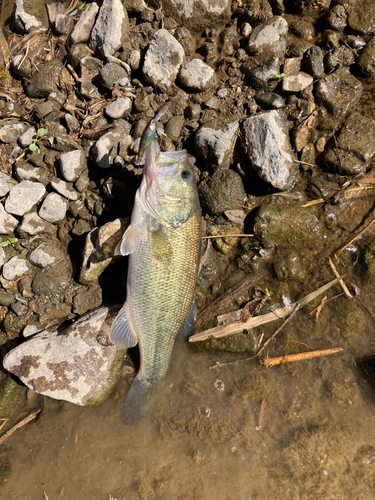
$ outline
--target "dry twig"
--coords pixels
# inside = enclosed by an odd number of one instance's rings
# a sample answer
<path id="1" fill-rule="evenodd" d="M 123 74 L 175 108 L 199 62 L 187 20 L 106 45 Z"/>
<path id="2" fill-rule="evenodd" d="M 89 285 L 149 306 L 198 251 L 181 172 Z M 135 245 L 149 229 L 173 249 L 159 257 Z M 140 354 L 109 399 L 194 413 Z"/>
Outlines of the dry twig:
<path id="1" fill-rule="evenodd" d="M 286 363 L 321 357 L 328 355 L 334 354 L 343 350 L 342 348 L 338 347 L 339 348 L 334 348 L 318 350 L 300 353 L 298 354 L 292 354 L 278 357 L 270 358 L 264 358 L 262 361 L 265 367 L 271 367 L 277 365 Z"/>
<path id="2" fill-rule="evenodd" d="M 334 256 L 337 258 L 341 253 L 343 251 L 349 246 L 357 239 L 368 229 L 369 229 L 374 222 L 375 222 L 375 217 L 371 222 L 366 225 L 363 229 L 348 242 L 345 245 L 335 252 Z"/>
<path id="3" fill-rule="evenodd" d="M 349 291 L 344 281 L 341 277 L 340 274 L 335 266 L 332 261 L 330 257 L 329 258 L 329 263 L 332 270 L 335 276 L 340 279 L 339 283 L 343 291 L 348 298 L 353 298 L 353 297 Z"/>

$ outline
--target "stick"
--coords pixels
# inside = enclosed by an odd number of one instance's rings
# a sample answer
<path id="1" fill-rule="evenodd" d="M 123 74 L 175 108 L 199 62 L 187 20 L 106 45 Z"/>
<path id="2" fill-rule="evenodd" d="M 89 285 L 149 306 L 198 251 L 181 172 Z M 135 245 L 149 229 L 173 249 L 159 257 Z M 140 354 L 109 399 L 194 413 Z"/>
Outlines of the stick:
<path id="1" fill-rule="evenodd" d="M 202 239 L 209 239 L 217 238 L 236 237 L 254 237 L 254 234 L 221 234 L 223 235 L 206 236 L 202 236 Z"/>
<path id="2" fill-rule="evenodd" d="M 264 366 L 269 367 L 281 364 L 303 360 L 316 358 L 321 357 L 328 355 L 334 354 L 343 350 L 342 348 L 338 347 L 339 348 L 334 348 L 305 352 L 297 354 L 292 354 L 278 357 L 270 358 L 264 358 L 263 361 Z"/>
<path id="3" fill-rule="evenodd" d="M 262 427 L 264 412 L 266 401 L 263 399 L 262 399 L 259 412 L 258 419 L 258 424 L 255 428 L 257 431 L 261 429 Z"/>
<path id="4" fill-rule="evenodd" d="M 308 202 L 301 206 L 301 208 L 304 208 L 316 205 L 318 204 L 325 203 L 326 200 L 324 198 L 320 198 L 320 199 L 313 200 L 309 202 Z"/>
<path id="5" fill-rule="evenodd" d="M 11 435 L 17 430 L 32 420 L 36 418 L 36 417 L 41 411 L 41 409 L 40 409 L 33 412 L 17 424 L 15 425 L 0 438 L 0 445 L 4 443 L 7 438 Z"/>
<path id="6" fill-rule="evenodd" d="M 330 257 L 329 258 L 329 263 L 332 270 L 335 276 L 338 278 L 340 277 L 340 281 L 339 282 L 342 289 L 345 294 L 348 298 L 353 298 L 353 297 L 349 291 L 343 279 L 341 279 L 341 277 L 337 269 L 333 263 Z"/>
<path id="7" fill-rule="evenodd" d="M 335 252 L 334 256 L 337 258 L 343 250 L 344 250 L 357 239 L 375 222 L 375 218 L 369 223 L 355 236 L 341 248 Z"/>

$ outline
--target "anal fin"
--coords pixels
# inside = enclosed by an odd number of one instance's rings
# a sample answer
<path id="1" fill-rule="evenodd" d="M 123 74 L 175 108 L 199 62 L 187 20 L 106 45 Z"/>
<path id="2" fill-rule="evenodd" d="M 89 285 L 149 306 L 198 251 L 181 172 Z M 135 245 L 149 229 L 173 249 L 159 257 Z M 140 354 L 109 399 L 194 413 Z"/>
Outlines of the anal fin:
<path id="1" fill-rule="evenodd" d="M 138 342 L 135 334 L 131 330 L 128 320 L 126 316 L 125 307 L 123 306 L 116 317 L 112 324 L 110 332 L 109 339 L 113 344 L 121 348 L 127 348 L 134 347 Z"/>

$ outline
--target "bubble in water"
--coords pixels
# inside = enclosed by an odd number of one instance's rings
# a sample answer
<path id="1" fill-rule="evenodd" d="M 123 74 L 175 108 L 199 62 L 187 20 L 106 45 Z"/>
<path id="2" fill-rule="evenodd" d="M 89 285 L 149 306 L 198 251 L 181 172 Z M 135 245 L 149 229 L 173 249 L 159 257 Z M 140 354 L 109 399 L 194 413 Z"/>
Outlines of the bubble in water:
<path id="1" fill-rule="evenodd" d="M 198 415 L 200 416 L 204 416 L 209 419 L 211 412 L 210 408 L 206 407 L 199 407 L 198 410 Z"/>
<path id="2" fill-rule="evenodd" d="M 214 386 L 217 390 L 222 391 L 224 391 L 224 385 L 223 381 L 222 381 L 218 379 L 214 382 Z"/>

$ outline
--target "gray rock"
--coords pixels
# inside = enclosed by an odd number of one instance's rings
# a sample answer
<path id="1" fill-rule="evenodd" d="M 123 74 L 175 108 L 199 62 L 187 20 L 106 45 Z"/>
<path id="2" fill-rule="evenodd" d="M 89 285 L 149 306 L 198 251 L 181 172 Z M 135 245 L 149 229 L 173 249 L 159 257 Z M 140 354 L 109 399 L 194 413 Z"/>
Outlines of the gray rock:
<path id="1" fill-rule="evenodd" d="M 90 180 L 86 172 L 83 172 L 78 178 L 75 183 L 74 186 L 76 190 L 80 193 L 83 193 L 87 188 L 90 182 Z"/>
<path id="2" fill-rule="evenodd" d="M 86 156 L 84 151 L 79 149 L 80 150 L 75 150 L 64 153 L 61 155 L 59 160 L 61 173 L 63 177 L 66 181 L 71 182 L 75 181 L 79 176 L 87 167 L 87 163 Z"/>
<path id="3" fill-rule="evenodd" d="M 161 91 L 166 91 L 175 80 L 182 64 L 184 56 L 184 50 L 181 44 L 165 29 L 160 29 L 155 34 L 146 53 L 142 71 L 145 79 L 149 84 L 154 85 Z"/>
<path id="4" fill-rule="evenodd" d="M 92 83 L 92 79 L 96 77 L 99 73 L 103 65 L 102 61 L 96 58 L 89 56 L 85 56 L 80 62 L 80 70 L 82 82 L 81 85 L 81 92 L 83 96 L 87 98 L 92 99 L 100 98 L 100 94 L 96 85 Z"/>
<path id="5" fill-rule="evenodd" d="M 4 126 L 0 128 L 0 140 L 4 143 L 10 143 L 18 139 L 24 132 L 26 128 L 26 126 L 22 123 L 11 123 L 13 124 L 4 125 Z"/>
<path id="6" fill-rule="evenodd" d="M 6 174 L 2 172 L 0 172 L 0 196 L 1 198 L 7 195 L 10 190 L 14 187 L 15 182 L 11 177 Z"/>
<path id="7" fill-rule="evenodd" d="M 326 58 L 326 68 L 329 72 L 334 69 L 338 67 L 345 66 L 349 66 L 353 64 L 355 59 L 353 51 L 348 47 L 342 45 L 334 50 L 333 52 L 328 54 Z"/>
<path id="8" fill-rule="evenodd" d="M 324 65 L 323 61 L 324 57 L 321 48 L 317 46 L 313 46 L 306 51 L 303 62 L 304 68 L 306 72 L 315 78 L 320 78 L 324 76 Z"/>
<path id="9" fill-rule="evenodd" d="M 199 184 L 198 188 L 199 192 L 202 209 L 211 215 L 217 215 L 221 214 L 225 211 L 240 208 L 242 207 L 246 196 L 241 177 L 237 173 L 232 170 L 226 169 L 228 170 L 219 170 Z"/>
<path id="10" fill-rule="evenodd" d="M 23 337 L 26 338 L 34 335 L 37 333 L 41 332 L 43 329 L 36 325 L 26 325 L 23 330 L 22 333 Z"/>
<path id="11" fill-rule="evenodd" d="M 265 109 L 279 109 L 285 106 L 285 101 L 282 97 L 277 94 L 270 92 L 266 92 L 258 94 L 257 94 L 253 97 L 258 105 Z"/>
<path id="12" fill-rule="evenodd" d="M 67 208 L 67 204 L 65 199 L 59 195 L 55 193 L 49 193 L 43 202 L 39 210 L 39 216 L 46 221 L 51 223 L 55 223 L 59 221 L 64 219 L 66 214 Z"/>
<path id="13" fill-rule="evenodd" d="M 111 262 L 115 253 L 115 249 L 123 234 L 129 222 L 129 219 L 117 219 L 97 228 L 93 229 L 87 236 L 83 252 L 83 260 L 79 278 L 79 282 L 83 284 L 90 284 L 97 281 L 100 275 Z"/>
<path id="14" fill-rule="evenodd" d="M 72 32 L 70 36 L 70 39 L 73 45 L 74 44 L 84 43 L 89 41 L 91 32 L 94 25 L 96 16 L 99 10 L 98 6 L 95 2 L 87 5 L 86 8 L 81 15 Z"/>
<path id="15" fill-rule="evenodd" d="M 4 264 L 2 271 L 2 275 L 5 279 L 10 281 L 13 280 L 18 276 L 28 272 L 29 270 L 26 260 L 17 256 L 14 256 Z"/>
<path id="16" fill-rule="evenodd" d="M 72 188 L 70 184 L 68 184 L 62 180 L 57 178 L 51 180 L 51 185 L 54 190 L 58 193 L 63 196 L 67 199 L 72 201 L 76 201 L 78 198 L 78 193 Z"/>
<path id="17" fill-rule="evenodd" d="M 39 217 L 37 213 L 33 212 L 24 216 L 19 228 L 20 231 L 32 236 L 43 233 L 50 233 L 54 231 L 54 227 L 49 223 Z"/>
<path id="18" fill-rule="evenodd" d="M 18 224 L 18 220 L 14 217 L 6 212 L 2 204 L 0 204 L 0 234 L 8 235 L 13 233 Z"/>
<path id="19" fill-rule="evenodd" d="M 25 6 L 25 0 L 15 0 L 14 5 L 14 21 L 17 28 L 21 33 L 29 33 L 35 29 L 42 29 L 48 27 L 45 25 L 43 25 L 42 19 L 36 15 L 32 11 L 32 2 L 30 10 L 30 5 Z"/>
<path id="20" fill-rule="evenodd" d="M 98 167 L 103 168 L 110 168 L 113 163 L 114 158 L 117 156 L 118 143 L 123 139 L 123 134 L 120 129 L 116 129 L 109 132 L 100 137 L 100 138 L 94 145 L 91 150 L 91 157 L 94 162 Z"/>
<path id="21" fill-rule="evenodd" d="M 280 16 L 274 16 L 258 26 L 252 31 L 247 48 L 248 54 L 255 55 L 264 52 L 272 52 L 274 57 L 283 58 L 285 54 L 286 44 L 286 37 L 288 30 L 288 25 L 285 19 Z"/>
<path id="22" fill-rule="evenodd" d="M 103 56 L 113 55 L 121 46 L 124 41 L 125 36 L 129 23 L 127 13 L 121 1 L 122 0 L 104 0 L 101 7 L 93 29 L 91 35 L 91 42 L 93 49 Z"/>
<path id="23" fill-rule="evenodd" d="M 16 167 L 16 177 L 19 182 L 27 180 L 45 183 L 47 178 L 47 172 L 45 168 L 41 167 L 35 167 L 28 163 L 24 163 Z"/>
<path id="24" fill-rule="evenodd" d="M 242 140 L 249 159 L 253 167 L 261 178 L 276 188 L 282 190 L 287 190 L 293 187 L 297 179 L 298 165 L 295 161 L 294 155 L 289 138 L 289 131 L 285 119 L 277 111 L 271 110 L 248 118 L 243 122 Z"/>
<path id="25" fill-rule="evenodd" d="M 303 72 L 301 72 L 296 75 L 292 75 L 282 78 L 282 90 L 285 92 L 298 92 L 303 90 L 307 87 L 313 83 L 313 77 Z"/>
<path id="26" fill-rule="evenodd" d="M 22 216 L 32 209 L 41 199 L 44 195 L 46 191 L 42 183 L 25 180 L 13 187 L 8 196 L 5 202 L 5 210 L 10 214 Z"/>
<path id="27" fill-rule="evenodd" d="M 34 72 L 30 80 L 30 84 L 26 88 L 26 92 L 28 96 L 37 98 L 42 97 L 48 97 L 53 92 L 57 91 L 60 83 L 59 78 L 60 74 L 64 67 L 62 62 L 58 59 L 52 59 L 39 65 L 39 71 Z"/>
<path id="28" fill-rule="evenodd" d="M 81 315 L 88 311 L 92 310 L 98 307 L 102 304 L 102 292 L 101 288 L 98 284 L 94 284 L 88 287 L 84 286 L 80 286 L 78 290 L 73 299 L 73 312 L 76 314 Z"/>
<path id="29" fill-rule="evenodd" d="M 373 39 L 368 42 L 363 50 L 362 50 L 358 59 L 358 64 L 361 70 L 362 74 L 369 76 L 375 76 L 375 39 Z"/>
<path id="30" fill-rule="evenodd" d="M 100 70 L 100 76 L 101 82 L 103 86 L 109 89 L 119 85 L 121 81 L 128 78 L 128 73 L 125 68 L 116 63 L 112 62 L 107 62 Z"/>
<path id="31" fill-rule="evenodd" d="M 177 142 L 180 137 L 181 132 L 182 128 L 183 127 L 185 122 L 185 118 L 182 116 L 176 115 L 178 116 L 173 116 L 168 122 L 165 127 L 164 131 L 166 135 L 172 139 L 172 141 Z"/>
<path id="32" fill-rule="evenodd" d="M 6 255 L 4 250 L 1 246 L 0 249 L 0 269 L 4 264 L 6 259 Z"/>
<path id="33" fill-rule="evenodd" d="M 180 70 L 179 79 L 181 86 L 187 90 L 192 91 L 200 92 L 210 87 L 213 82 L 215 71 L 209 66 L 205 63 L 199 59 L 193 59 L 184 65 Z"/>
<path id="34" fill-rule="evenodd" d="M 130 52 L 129 59 L 129 64 L 131 68 L 131 70 L 135 71 L 139 69 L 141 58 L 141 54 L 140 50 L 134 50 Z"/>
<path id="35" fill-rule="evenodd" d="M 39 333 L 27 341 L 10 351 L 4 359 L 4 367 L 23 381 L 30 389 L 47 396 L 60 400 L 64 400 L 82 406 L 91 406 L 101 404 L 111 392 L 120 378 L 122 362 L 126 351 L 109 345 L 108 338 L 110 327 L 119 309 L 118 306 L 113 308 L 103 307 L 82 317 L 65 330 L 53 333 L 46 331 Z"/>
<path id="36" fill-rule="evenodd" d="M 44 268 L 55 263 L 64 258 L 64 255 L 62 251 L 61 246 L 58 240 L 53 240 L 53 239 L 42 243 L 34 250 L 30 254 L 27 259 L 34 265 L 40 268 Z"/>
<path id="37" fill-rule="evenodd" d="M 280 63 L 279 58 L 271 57 L 263 64 L 259 66 L 253 67 L 249 64 L 245 63 L 241 66 L 241 70 L 245 75 L 248 81 L 252 87 L 256 90 L 271 91 L 275 87 L 275 83 L 273 80 L 275 76 L 280 73 Z"/>
<path id="38" fill-rule="evenodd" d="M 119 98 L 115 101 L 108 105 L 105 109 L 107 116 L 113 119 L 118 119 L 122 118 L 126 115 L 131 112 L 132 106 L 132 100 L 128 97 L 123 98 Z"/>
<path id="39" fill-rule="evenodd" d="M 80 127 L 80 123 L 78 119 L 72 115 L 68 113 L 66 113 L 64 117 L 68 128 L 69 132 L 73 133 L 77 133 L 79 131 Z"/>
<path id="40" fill-rule="evenodd" d="M 18 141 L 21 147 L 25 148 L 29 146 L 33 141 L 33 139 L 36 139 L 36 132 L 34 128 L 30 127 L 24 132 L 22 134 L 19 138 Z"/>
<path id="41" fill-rule="evenodd" d="M 74 27 L 74 21 L 72 17 L 68 15 L 62 14 L 57 14 L 55 20 L 54 29 L 56 34 L 59 35 L 69 35 L 72 31 Z M 90 6 L 86 7 L 89 8 Z"/>
<path id="42" fill-rule="evenodd" d="M 199 31 L 209 26 L 210 27 L 221 26 L 230 21 L 231 11 L 231 2 L 228 0 L 210 0 L 208 3 L 207 0 L 184 0 L 183 2 L 180 0 L 163 0 L 163 12 L 165 16 L 169 16 L 176 20 L 176 22 L 182 26 L 186 26 L 190 30 L 195 31 Z"/>
<path id="43" fill-rule="evenodd" d="M 195 135 L 194 141 L 194 145 L 197 152 L 201 156 L 214 168 L 228 168 L 239 128 L 238 122 L 229 124 L 222 130 L 216 130 L 206 127 L 199 129 Z"/>

